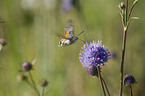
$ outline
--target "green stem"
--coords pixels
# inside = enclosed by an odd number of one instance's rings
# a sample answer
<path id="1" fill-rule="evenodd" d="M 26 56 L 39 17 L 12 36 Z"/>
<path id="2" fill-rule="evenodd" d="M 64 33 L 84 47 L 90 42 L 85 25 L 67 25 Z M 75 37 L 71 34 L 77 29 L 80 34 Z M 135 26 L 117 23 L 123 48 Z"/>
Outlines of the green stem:
<path id="1" fill-rule="evenodd" d="M 129 28 L 126 28 L 128 18 L 127 20 L 127 16 L 128 4 L 128 0 L 126 0 L 125 5 L 125 24 L 124 28 L 123 39 L 122 52 L 122 57 L 120 67 L 121 67 L 120 72 L 120 96 L 122 96 L 123 84 L 123 76 L 124 70 L 123 72 L 124 67 L 124 63 L 125 53 L 126 43 L 127 29 Z"/>
<path id="2" fill-rule="evenodd" d="M 100 66 L 97 66 L 99 79 L 100 79 L 100 85 L 101 85 L 104 96 L 106 96 L 105 90 L 104 87 L 102 80 L 100 69 Z"/>
<path id="3" fill-rule="evenodd" d="M 131 14 L 134 7 L 137 2 L 137 0 L 135 0 L 132 5 L 129 12 L 128 17 L 128 21 L 130 18 Z"/>
<path id="4" fill-rule="evenodd" d="M 127 14 L 128 10 L 128 0 L 126 0 L 125 5 L 125 27 L 127 24 L 127 19 L 128 21 L 127 17 L 128 18 L 127 16 L 128 12 Z"/>
<path id="5" fill-rule="evenodd" d="M 44 96 L 45 87 L 43 87 L 42 92 L 42 96 Z"/>
<path id="6" fill-rule="evenodd" d="M 30 83 L 31 85 L 34 89 L 38 95 L 38 96 L 40 96 L 40 94 L 37 88 L 34 79 L 33 78 L 30 71 L 28 71 L 28 75 L 29 75 L 30 79 L 31 80 L 32 84 Z M 32 85 L 33 84 L 33 85 Z"/>
<path id="7" fill-rule="evenodd" d="M 104 79 L 102 78 L 101 78 L 103 82 L 105 87 L 108 94 L 108 96 L 110 96 L 110 93 L 106 84 Z"/>
<path id="8" fill-rule="evenodd" d="M 26 79 L 26 83 L 32 87 L 36 92 L 38 95 L 39 96 L 40 96 L 40 95 L 37 89 L 27 80 Z"/>

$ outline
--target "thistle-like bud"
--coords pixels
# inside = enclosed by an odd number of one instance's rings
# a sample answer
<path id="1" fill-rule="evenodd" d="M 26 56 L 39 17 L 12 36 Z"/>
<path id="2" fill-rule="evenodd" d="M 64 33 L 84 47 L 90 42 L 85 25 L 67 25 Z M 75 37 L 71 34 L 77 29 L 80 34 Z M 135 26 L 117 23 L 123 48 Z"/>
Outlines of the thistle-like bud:
<path id="1" fill-rule="evenodd" d="M 124 2 L 122 2 L 117 6 L 121 9 L 119 10 L 124 10 L 125 8 Z"/>
<path id="2" fill-rule="evenodd" d="M 98 76 L 98 71 L 96 66 L 91 66 L 93 67 L 88 68 L 88 73 L 92 76 Z"/>
<path id="3" fill-rule="evenodd" d="M 30 71 L 32 68 L 32 64 L 29 62 L 26 62 L 22 63 L 22 69 L 25 71 Z"/>
<path id="4" fill-rule="evenodd" d="M 45 80 L 42 80 L 41 79 L 40 84 L 42 87 L 46 87 L 48 84 L 49 83 Z"/>
<path id="5" fill-rule="evenodd" d="M 0 39 L 0 43 L 3 47 L 4 46 L 8 43 L 7 42 L 5 39 L 1 38 Z"/>
<path id="6" fill-rule="evenodd" d="M 126 86 L 136 83 L 136 81 L 134 77 L 132 75 L 128 74 L 125 76 L 124 76 L 123 80 L 124 86 Z"/>
<path id="7" fill-rule="evenodd" d="M 23 81 L 28 79 L 26 75 L 24 74 L 20 74 L 17 76 L 17 80 L 20 81 L 18 82 Z"/>

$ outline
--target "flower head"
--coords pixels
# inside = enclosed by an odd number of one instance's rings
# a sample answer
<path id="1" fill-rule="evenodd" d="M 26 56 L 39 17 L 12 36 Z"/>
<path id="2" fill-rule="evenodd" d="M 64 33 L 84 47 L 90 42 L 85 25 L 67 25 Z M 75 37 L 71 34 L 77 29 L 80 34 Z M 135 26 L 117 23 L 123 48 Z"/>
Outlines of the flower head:
<path id="1" fill-rule="evenodd" d="M 128 74 L 125 76 L 124 75 L 123 81 L 124 85 L 128 86 L 128 85 L 136 83 L 136 81 L 134 77 L 132 75 Z"/>
<path id="2" fill-rule="evenodd" d="M 83 48 L 82 46 L 83 51 L 80 52 L 80 58 L 79 56 L 80 60 L 81 64 L 82 62 L 83 67 L 89 68 L 90 69 L 95 66 L 97 67 L 98 65 L 101 66 L 99 65 L 104 65 L 105 61 L 106 63 L 110 57 L 110 53 L 106 47 L 105 49 L 105 46 L 100 43 L 102 42 L 97 41 L 99 42 L 93 41 L 93 43 L 88 44 L 87 42 L 84 46 Z"/>
<path id="3" fill-rule="evenodd" d="M 125 8 L 124 2 L 122 2 L 117 6 L 121 9 L 119 10 L 124 10 Z"/>
<path id="4" fill-rule="evenodd" d="M 88 68 L 88 73 L 92 76 L 98 76 L 98 70 L 96 66 L 91 66 L 93 67 Z"/>
<path id="5" fill-rule="evenodd" d="M 5 39 L 1 38 L 0 39 L 0 45 L 4 46 L 8 43 L 7 42 Z"/>
<path id="6" fill-rule="evenodd" d="M 17 80 L 20 81 L 18 82 L 23 81 L 28 79 L 26 75 L 24 74 L 20 74 L 17 76 Z"/>
<path id="7" fill-rule="evenodd" d="M 62 0 L 62 7 L 63 11 L 67 12 L 72 8 L 72 4 L 73 0 Z"/>
<path id="8" fill-rule="evenodd" d="M 32 68 L 32 64 L 31 63 L 26 61 L 27 62 L 22 63 L 22 69 L 25 71 L 30 71 Z"/>
<path id="9" fill-rule="evenodd" d="M 44 87 L 48 85 L 48 82 L 45 80 L 41 80 L 40 83 L 41 86 Z"/>

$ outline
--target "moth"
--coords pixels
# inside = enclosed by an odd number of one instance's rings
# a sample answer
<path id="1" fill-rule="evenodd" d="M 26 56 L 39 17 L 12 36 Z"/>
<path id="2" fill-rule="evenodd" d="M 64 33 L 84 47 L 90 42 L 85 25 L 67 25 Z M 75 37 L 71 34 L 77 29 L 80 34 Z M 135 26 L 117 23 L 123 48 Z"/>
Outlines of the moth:
<path id="1" fill-rule="evenodd" d="M 58 35 L 58 36 L 60 39 L 58 47 L 63 46 L 65 46 L 70 45 L 74 43 L 78 40 L 80 40 L 84 42 L 85 44 L 85 42 L 77 37 L 78 36 L 84 32 L 85 31 L 80 32 L 77 36 L 74 36 L 74 31 L 73 22 L 70 20 L 69 20 L 64 30 L 64 35 L 66 36 L 63 36 L 59 34 Z"/>

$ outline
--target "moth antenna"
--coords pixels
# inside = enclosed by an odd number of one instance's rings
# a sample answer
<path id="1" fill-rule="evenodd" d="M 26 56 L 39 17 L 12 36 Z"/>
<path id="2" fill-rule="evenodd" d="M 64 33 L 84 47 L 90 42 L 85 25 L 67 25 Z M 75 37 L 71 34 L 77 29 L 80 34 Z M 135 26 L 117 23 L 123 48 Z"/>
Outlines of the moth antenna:
<path id="1" fill-rule="evenodd" d="M 77 39 L 81 41 L 85 44 L 87 43 L 83 40 L 81 39 Z"/>
<path id="2" fill-rule="evenodd" d="M 76 36 L 82 35 L 81 34 L 85 31 L 83 31 L 81 32 Z"/>

